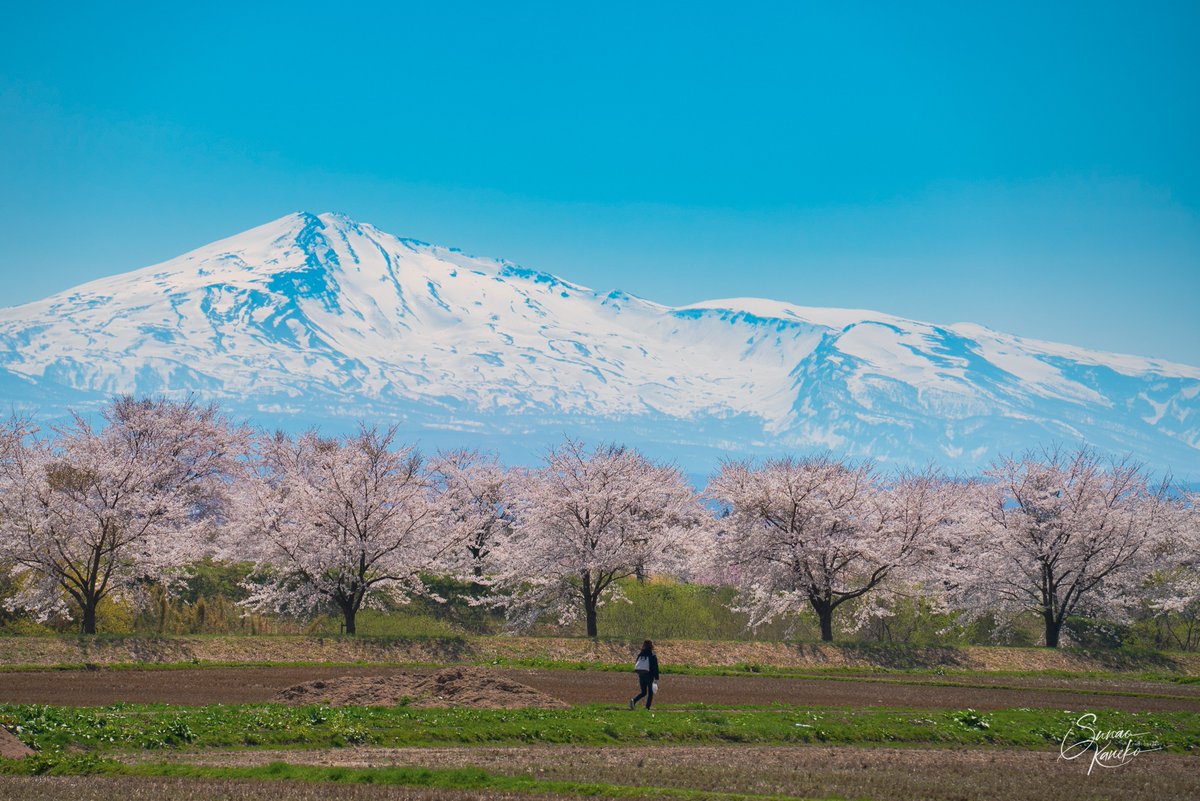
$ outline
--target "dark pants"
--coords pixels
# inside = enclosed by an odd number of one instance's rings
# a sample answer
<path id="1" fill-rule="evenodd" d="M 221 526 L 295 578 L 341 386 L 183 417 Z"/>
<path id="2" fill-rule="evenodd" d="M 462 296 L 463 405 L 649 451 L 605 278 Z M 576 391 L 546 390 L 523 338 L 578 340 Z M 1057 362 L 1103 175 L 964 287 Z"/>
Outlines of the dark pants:
<path id="1" fill-rule="evenodd" d="M 653 688 L 653 680 L 649 671 L 637 671 L 639 682 L 640 693 L 631 700 L 636 704 L 641 698 L 646 697 L 646 708 L 650 710 L 654 695 Z"/>

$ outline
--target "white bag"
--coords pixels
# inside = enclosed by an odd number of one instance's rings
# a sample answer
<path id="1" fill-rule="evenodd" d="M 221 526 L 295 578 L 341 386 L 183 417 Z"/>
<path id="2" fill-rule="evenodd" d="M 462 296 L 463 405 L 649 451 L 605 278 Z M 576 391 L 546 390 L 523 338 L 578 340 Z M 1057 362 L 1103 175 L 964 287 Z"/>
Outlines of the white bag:
<path id="1" fill-rule="evenodd" d="M 654 681 L 653 683 L 652 681 L 652 692 L 655 694 L 659 693 L 658 692 L 658 681 Z"/>

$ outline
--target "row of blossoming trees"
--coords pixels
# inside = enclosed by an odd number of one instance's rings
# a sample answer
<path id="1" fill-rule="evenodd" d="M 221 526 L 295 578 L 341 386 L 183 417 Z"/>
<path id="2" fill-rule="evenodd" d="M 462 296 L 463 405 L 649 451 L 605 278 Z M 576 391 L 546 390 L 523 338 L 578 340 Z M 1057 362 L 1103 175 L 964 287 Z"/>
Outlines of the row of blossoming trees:
<path id="1" fill-rule="evenodd" d="M 474 451 L 441 452 L 426 461 L 393 430 L 366 426 L 350 437 L 267 435 L 230 423 L 216 408 L 195 403 L 125 397 L 112 401 L 97 425 L 82 417 L 47 433 L 16 417 L 0 431 L 0 568 L 15 575 L 18 590 L 6 603 L 38 614 L 73 614 L 85 633 L 95 633 L 97 605 L 106 597 L 133 599 L 149 581 L 168 587 L 201 557 L 253 563 L 246 608 L 303 614 L 320 608 L 338 609 L 350 634 L 362 607 L 429 593 L 421 577 L 453 575 L 486 588 L 484 602 L 504 608 L 513 625 L 529 625 L 549 615 L 563 622 L 583 617 L 588 635 L 597 635 L 597 609 L 620 594 L 620 580 L 655 573 L 690 581 L 733 585 L 752 626 L 805 609 L 817 615 L 823 639 L 832 639 L 834 617 L 848 601 L 859 618 L 886 610 L 898 596 L 917 593 L 965 616 L 1037 613 L 1044 619 L 1045 644 L 1056 647 L 1065 618 L 1081 612 L 1116 619 L 1146 609 L 1195 615 L 1200 608 L 1200 543 L 1196 498 L 1148 475 L 1131 461 L 1107 460 L 1092 451 L 1051 449 L 998 460 L 978 479 L 948 478 L 933 470 L 884 474 L 869 465 L 828 455 L 723 464 L 700 494 L 676 467 L 655 463 L 631 448 L 565 440 L 532 469 L 509 467 Z"/>

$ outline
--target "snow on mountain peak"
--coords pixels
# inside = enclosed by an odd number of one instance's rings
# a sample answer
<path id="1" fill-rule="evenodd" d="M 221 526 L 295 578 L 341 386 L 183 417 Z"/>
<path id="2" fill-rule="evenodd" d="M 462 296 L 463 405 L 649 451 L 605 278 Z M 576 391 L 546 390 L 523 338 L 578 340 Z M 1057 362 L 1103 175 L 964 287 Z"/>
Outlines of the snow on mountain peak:
<path id="1" fill-rule="evenodd" d="M 358 416 L 402 419 L 425 437 L 447 428 L 526 446 L 576 427 L 712 462 L 713 453 L 761 453 L 829 447 L 894 462 L 944 461 L 965 466 L 1037 441 L 1086 439 L 1105 449 L 1134 452 L 1152 464 L 1193 471 L 1200 467 L 1200 368 L 1021 339 L 968 323 L 940 326 L 866 310 L 814 308 L 757 298 L 734 298 L 670 307 L 619 291 L 599 292 L 547 273 L 391 235 L 341 214 L 297 212 L 153 266 L 88 283 L 37 302 L 0 310 L 0 386 L 11 387 L 18 404 L 35 384 L 40 405 L 57 394 L 66 404 L 115 392 L 195 392 L 260 416 L 336 426 Z"/>

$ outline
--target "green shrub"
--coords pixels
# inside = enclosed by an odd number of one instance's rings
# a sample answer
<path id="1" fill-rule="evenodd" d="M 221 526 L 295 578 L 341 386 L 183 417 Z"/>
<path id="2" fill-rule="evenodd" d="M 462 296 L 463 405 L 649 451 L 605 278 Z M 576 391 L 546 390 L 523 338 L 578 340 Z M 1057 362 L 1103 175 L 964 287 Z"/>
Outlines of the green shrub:
<path id="1" fill-rule="evenodd" d="M 390 611 L 364 609 L 357 614 L 356 624 L 359 635 L 382 637 L 417 638 L 437 638 L 458 636 L 462 632 L 447 621 L 439 619 L 420 610 L 401 607 Z M 314 620 L 306 632 L 313 635 L 333 636 L 341 632 L 341 618 L 333 615 L 322 615 Z"/>
<path id="2" fill-rule="evenodd" d="M 1080 616 L 1071 616 L 1064 621 L 1063 632 L 1069 637 L 1072 644 L 1080 647 L 1092 649 L 1116 649 L 1125 645 L 1128 633 L 1128 627 L 1106 621 Z"/>
<path id="3" fill-rule="evenodd" d="M 626 599 L 610 602 L 601 608 L 598 617 L 598 628 L 601 636 L 633 640 L 646 638 L 661 639 L 764 640 L 779 641 L 796 638 L 797 634 L 816 636 L 815 626 L 808 616 L 799 615 L 777 620 L 752 631 L 748 628 L 748 616 L 731 608 L 735 603 L 735 590 L 731 588 L 679 583 L 666 578 L 655 578 L 640 582 L 634 578 L 622 581 L 619 586 Z"/>

